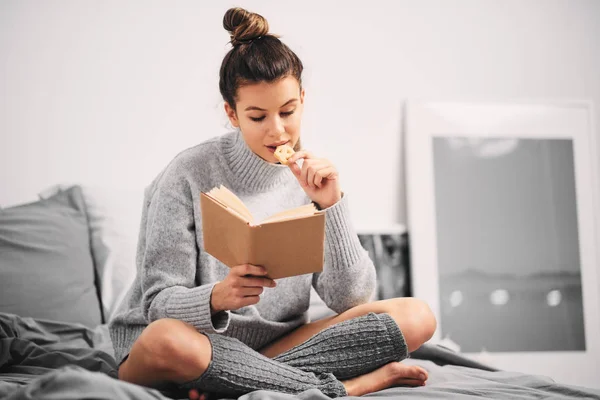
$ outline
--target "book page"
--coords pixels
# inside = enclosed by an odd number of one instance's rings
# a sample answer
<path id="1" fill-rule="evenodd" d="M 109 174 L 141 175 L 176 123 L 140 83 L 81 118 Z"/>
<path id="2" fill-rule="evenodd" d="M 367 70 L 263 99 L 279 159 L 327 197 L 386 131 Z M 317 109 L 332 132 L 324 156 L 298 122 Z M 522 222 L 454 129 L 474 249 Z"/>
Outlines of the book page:
<path id="1" fill-rule="evenodd" d="M 251 224 L 253 223 L 254 219 L 252 215 L 248 209 L 243 203 L 235 194 L 225 187 L 221 185 L 210 190 L 207 194 L 224 205 L 237 213 L 244 219 Z"/>
<path id="2" fill-rule="evenodd" d="M 314 215 L 318 211 L 312 203 L 305 205 L 299 207 L 288 210 L 283 211 L 270 216 L 261 222 L 261 224 L 276 222 L 290 219 L 294 219 Z"/>
<path id="3" fill-rule="evenodd" d="M 318 212 L 314 204 L 308 204 L 274 214 L 261 221 L 256 221 L 249 210 L 241 200 L 231 191 L 222 185 L 219 186 L 212 189 L 206 194 L 237 214 L 251 225 L 255 225 L 267 223 L 277 222 L 290 219 L 294 219 L 311 216 Z"/>

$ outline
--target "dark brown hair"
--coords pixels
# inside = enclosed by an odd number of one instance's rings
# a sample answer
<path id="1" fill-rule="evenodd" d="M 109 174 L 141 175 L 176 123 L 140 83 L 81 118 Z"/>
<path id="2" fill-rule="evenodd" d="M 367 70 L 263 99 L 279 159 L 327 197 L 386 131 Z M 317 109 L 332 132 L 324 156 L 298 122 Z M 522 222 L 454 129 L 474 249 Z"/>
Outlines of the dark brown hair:
<path id="1" fill-rule="evenodd" d="M 301 77 L 304 65 L 295 53 L 279 40 L 277 36 L 269 33 L 269 27 L 266 19 L 258 14 L 247 11 L 241 8 L 231 8 L 225 14 L 223 20 L 223 26 L 230 33 L 231 43 L 233 47 L 225 56 L 221 65 L 219 88 L 224 100 L 235 110 L 237 91 L 242 85 L 264 82 L 270 83 L 289 76 L 295 77 L 301 86 Z"/>

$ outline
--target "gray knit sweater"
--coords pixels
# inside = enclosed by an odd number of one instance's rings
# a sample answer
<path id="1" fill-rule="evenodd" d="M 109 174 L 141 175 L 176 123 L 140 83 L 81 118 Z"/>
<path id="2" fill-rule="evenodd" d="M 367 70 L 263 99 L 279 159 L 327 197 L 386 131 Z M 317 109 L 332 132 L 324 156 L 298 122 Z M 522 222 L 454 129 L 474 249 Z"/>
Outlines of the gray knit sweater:
<path id="1" fill-rule="evenodd" d="M 158 176 L 146 190 L 137 253 L 137 275 L 117 314 L 110 323 L 110 332 L 118 363 L 129 353 L 134 342 L 148 324 L 160 318 L 174 318 L 189 323 L 202 332 L 223 334 L 238 339 L 254 349 L 258 349 L 307 321 L 311 284 L 330 309 L 339 313 L 368 301 L 375 287 L 375 268 L 366 251 L 362 248 L 350 221 L 346 197 L 325 211 L 326 217 L 325 263 L 322 273 L 278 279 L 276 288 L 266 288 L 258 304 L 235 310 L 219 312 L 211 316 L 210 299 L 214 284 L 225 278 L 229 268 L 204 251 L 200 207 L 200 193 L 222 184 L 238 195 L 258 219 L 310 202 L 288 167 L 266 162 L 249 150 L 239 130 L 207 141 L 180 153 Z"/>

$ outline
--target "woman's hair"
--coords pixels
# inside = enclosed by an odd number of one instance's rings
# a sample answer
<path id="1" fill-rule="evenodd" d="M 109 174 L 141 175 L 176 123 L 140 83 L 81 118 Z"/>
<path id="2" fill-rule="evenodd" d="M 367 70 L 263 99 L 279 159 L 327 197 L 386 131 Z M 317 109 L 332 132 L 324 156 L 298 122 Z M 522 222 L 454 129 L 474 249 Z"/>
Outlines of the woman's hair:
<path id="1" fill-rule="evenodd" d="M 303 64 L 296 54 L 280 41 L 277 36 L 269 33 L 269 27 L 266 19 L 258 14 L 247 11 L 241 8 L 231 8 L 225 14 L 223 20 L 223 26 L 230 33 L 231 43 L 233 47 L 224 58 L 220 70 L 220 78 L 219 87 L 224 100 L 235 110 L 237 91 L 241 86 L 254 83 L 266 82 L 270 83 L 289 76 L 295 77 L 301 86 L 301 77 L 303 69 Z"/>

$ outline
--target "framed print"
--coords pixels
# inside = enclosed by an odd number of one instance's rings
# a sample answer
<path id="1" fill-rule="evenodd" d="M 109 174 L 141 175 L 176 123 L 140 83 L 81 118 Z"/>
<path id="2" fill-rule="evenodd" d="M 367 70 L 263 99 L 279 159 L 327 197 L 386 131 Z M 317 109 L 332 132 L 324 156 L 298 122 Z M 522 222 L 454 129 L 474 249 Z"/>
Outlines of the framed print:
<path id="1" fill-rule="evenodd" d="M 407 297 L 411 296 L 410 278 L 410 265 L 408 241 L 408 234 L 404 225 L 391 225 L 387 227 L 359 229 L 358 236 L 362 246 L 368 251 L 369 255 L 375 266 L 377 274 L 377 288 L 373 300 L 380 300 L 401 297 Z"/>
<path id="2" fill-rule="evenodd" d="M 413 294 L 430 304 L 439 321 L 434 339 L 497 368 L 549 376 L 564 383 L 597 386 L 600 373 L 600 341 L 597 218 L 598 189 L 596 143 L 590 102 L 538 103 L 409 103 L 406 108 L 406 149 L 408 225 L 411 237 L 412 282 Z"/>

